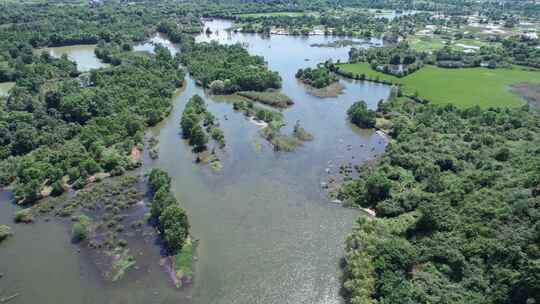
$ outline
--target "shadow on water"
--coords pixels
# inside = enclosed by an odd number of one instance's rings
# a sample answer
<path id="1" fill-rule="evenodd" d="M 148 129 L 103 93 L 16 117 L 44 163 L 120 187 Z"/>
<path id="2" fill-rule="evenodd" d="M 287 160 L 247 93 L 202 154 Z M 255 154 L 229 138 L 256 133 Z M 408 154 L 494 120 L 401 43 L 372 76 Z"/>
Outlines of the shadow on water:
<path id="1" fill-rule="evenodd" d="M 16 207 L 11 204 L 9 192 L 0 192 L 0 224 L 8 224 L 14 228 L 15 236 L 0 245 L 0 271 L 5 275 L 0 280 L 1 292 L 22 294 L 11 303 L 258 303 L 343 303 L 340 294 L 339 263 L 343 253 L 343 242 L 359 213 L 330 203 L 320 185 L 343 164 L 357 164 L 383 153 L 386 142 L 373 131 L 356 129 L 346 121 L 346 110 L 353 102 L 363 99 L 374 109 L 379 100 L 387 98 L 390 89 L 384 85 L 343 80 L 344 93 L 338 97 L 322 99 L 309 95 L 293 76 L 297 70 L 329 59 L 346 61 L 349 48 L 325 48 L 309 47 L 314 43 L 330 42 L 334 39 L 321 36 L 313 37 L 272 36 L 268 38 L 250 34 L 230 34 L 223 30 L 230 25 L 225 21 L 215 20 L 205 24 L 213 29 L 214 34 L 197 36 L 198 41 L 218 40 L 222 43 L 245 43 L 251 53 L 265 57 L 271 70 L 278 71 L 283 79 L 283 92 L 294 100 L 295 105 L 283 112 L 287 125 L 284 131 L 289 133 L 296 121 L 300 120 L 304 128 L 314 135 L 315 139 L 291 153 L 276 153 L 260 135 L 258 127 L 240 113 L 235 112 L 229 102 L 215 102 L 188 76 L 184 88 L 175 95 L 173 111 L 167 119 L 148 132 L 159 138 L 159 158 L 152 162 L 145 151 L 145 171 L 155 166 L 165 169 L 173 177 L 173 192 L 188 212 L 194 236 L 200 240 L 194 285 L 186 291 L 176 291 L 158 264 L 159 248 L 137 265 L 147 272 L 143 275 L 127 275 L 125 279 L 112 284 L 104 282 L 96 269 L 70 242 L 70 226 L 52 221 L 26 225 L 12 225 L 12 219 Z M 227 143 L 222 159 L 223 171 L 214 173 L 206 167 L 195 164 L 191 149 L 180 137 L 179 122 L 184 105 L 194 93 L 203 96 L 210 110 L 220 121 Z M 151 51 L 154 45 L 148 43 L 134 47 L 138 51 Z M 158 35 L 152 40 L 173 48 L 163 37 Z"/>

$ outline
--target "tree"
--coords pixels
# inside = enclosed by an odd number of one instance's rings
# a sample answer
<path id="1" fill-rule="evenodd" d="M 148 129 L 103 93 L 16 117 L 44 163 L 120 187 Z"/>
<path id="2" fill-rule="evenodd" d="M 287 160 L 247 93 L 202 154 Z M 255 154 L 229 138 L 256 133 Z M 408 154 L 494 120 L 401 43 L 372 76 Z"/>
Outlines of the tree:
<path id="1" fill-rule="evenodd" d="M 208 138 L 205 132 L 201 126 L 199 125 L 195 125 L 191 130 L 190 144 L 194 146 L 194 150 L 197 152 L 201 152 L 205 150 L 206 150 L 206 145 L 208 142 Z"/>
<path id="2" fill-rule="evenodd" d="M 158 219 L 163 211 L 167 207 L 178 203 L 167 187 L 163 186 L 156 191 L 151 202 L 151 214 L 154 219 Z"/>
<path id="3" fill-rule="evenodd" d="M 372 110 L 368 109 L 366 104 L 363 100 L 355 103 L 348 109 L 347 113 L 351 122 L 362 128 L 371 128 L 375 126 L 376 120 L 376 113 Z"/>
<path id="4" fill-rule="evenodd" d="M 154 168 L 147 174 L 149 182 L 150 185 L 152 190 L 156 192 L 161 188 L 163 187 L 168 191 L 170 188 L 171 183 L 171 179 L 166 172 L 161 169 L 157 168 Z"/>
<path id="5" fill-rule="evenodd" d="M 391 185 L 390 181 L 386 177 L 381 174 L 372 174 L 366 181 L 366 197 L 368 201 L 372 205 L 389 197 Z"/>
<path id="6" fill-rule="evenodd" d="M 165 208 L 159 218 L 159 229 L 162 235 L 168 250 L 171 255 L 175 255 L 180 252 L 189 233 L 189 223 L 185 211 L 176 204 L 174 204 Z"/>

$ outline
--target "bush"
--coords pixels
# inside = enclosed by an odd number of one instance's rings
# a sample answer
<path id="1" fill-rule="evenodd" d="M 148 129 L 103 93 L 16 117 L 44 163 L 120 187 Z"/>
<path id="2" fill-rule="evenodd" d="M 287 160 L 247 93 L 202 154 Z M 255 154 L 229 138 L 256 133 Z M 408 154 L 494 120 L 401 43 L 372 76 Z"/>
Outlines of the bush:
<path id="1" fill-rule="evenodd" d="M 90 219 L 86 216 L 82 215 L 77 218 L 77 222 L 73 225 L 72 232 L 72 241 L 76 243 L 81 242 L 87 239 L 89 235 L 90 231 Z"/>

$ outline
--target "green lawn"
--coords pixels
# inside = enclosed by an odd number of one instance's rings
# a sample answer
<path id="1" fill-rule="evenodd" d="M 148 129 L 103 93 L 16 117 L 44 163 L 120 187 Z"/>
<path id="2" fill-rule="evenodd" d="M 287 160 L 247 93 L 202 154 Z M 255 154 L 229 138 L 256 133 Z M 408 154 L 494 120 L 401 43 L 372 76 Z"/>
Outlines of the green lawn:
<path id="1" fill-rule="evenodd" d="M 409 43 L 412 49 L 419 51 L 428 52 L 432 52 L 443 48 L 445 45 L 444 41 L 442 39 L 438 38 L 420 37 L 422 38 L 415 38 L 410 40 Z"/>
<path id="2" fill-rule="evenodd" d="M 341 64 L 340 69 L 357 74 L 365 73 L 370 79 L 378 76 L 382 79 L 402 84 L 404 93 L 411 96 L 417 92 L 420 98 L 427 99 L 434 103 L 443 104 L 451 103 L 462 108 L 477 105 L 484 107 L 513 107 L 523 105 L 524 101 L 521 97 L 514 94 L 509 90 L 510 85 L 522 82 L 540 84 L 540 71 L 527 71 L 519 67 L 512 69 L 497 69 L 477 68 L 455 69 L 446 69 L 433 66 L 427 66 L 420 70 L 403 78 L 399 78 L 374 71 L 365 63 L 357 64 Z"/>

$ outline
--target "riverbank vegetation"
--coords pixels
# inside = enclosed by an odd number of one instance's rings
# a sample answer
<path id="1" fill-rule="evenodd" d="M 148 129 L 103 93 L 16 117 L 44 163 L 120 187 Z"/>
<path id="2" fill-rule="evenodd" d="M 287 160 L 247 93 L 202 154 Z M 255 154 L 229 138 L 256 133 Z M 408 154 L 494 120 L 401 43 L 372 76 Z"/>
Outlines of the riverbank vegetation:
<path id="1" fill-rule="evenodd" d="M 540 142 L 539 115 L 535 109 L 527 107 L 482 109 L 478 107 L 459 109 L 451 105 L 419 104 L 407 98 L 395 98 L 383 107 L 379 114 L 389 119 L 393 125 L 391 133 L 393 140 L 376 166 L 365 167 L 360 170 L 360 178 L 345 184 L 338 197 L 348 204 L 374 210 L 378 218 L 361 218 L 346 243 L 345 275 L 344 286 L 353 303 L 407 302 L 424 303 L 445 299 L 450 303 L 485 301 L 496 303 L 523 303 L 536 300 L 538 293 L 538 225 L 540 218 L 538 213 L 540 177 L 535 167 L 540 161 L 536 148 Z"/>

